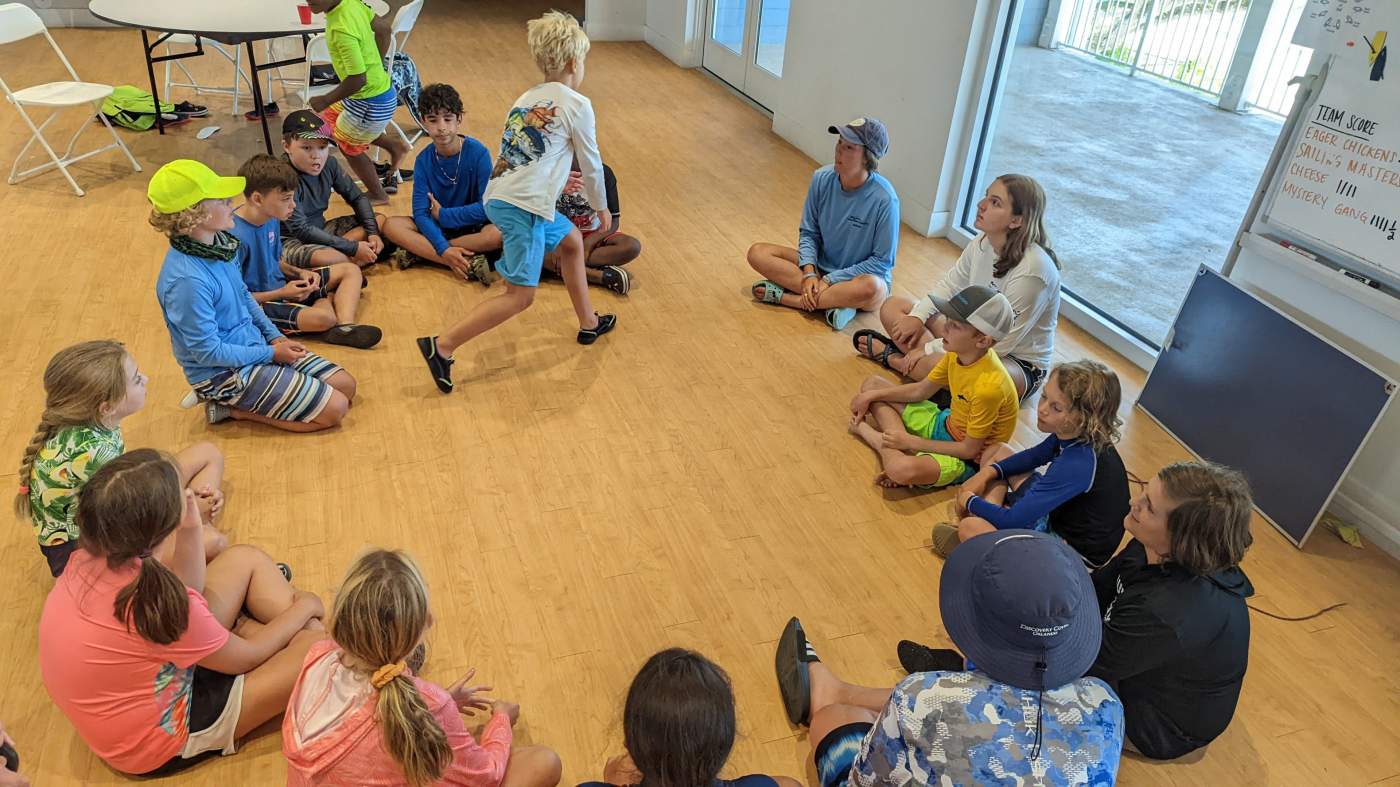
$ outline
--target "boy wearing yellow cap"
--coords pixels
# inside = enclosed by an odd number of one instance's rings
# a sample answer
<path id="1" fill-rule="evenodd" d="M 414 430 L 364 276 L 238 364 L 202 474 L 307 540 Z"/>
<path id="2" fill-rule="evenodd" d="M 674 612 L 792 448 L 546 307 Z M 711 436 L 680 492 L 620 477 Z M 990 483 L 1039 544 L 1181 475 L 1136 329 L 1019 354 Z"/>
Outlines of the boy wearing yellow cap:
<path id="1" fill-rule="evenodd" d="M 293 432 L 314 432 L 340 424 L 353 399 L 356 383 L 348 372 L 279 333 L 245 286 L 241 273 L 248 252 L 229 231 L 233 226 L 231 198 L 244 190 L 243 177 L 220 177 L 201 162 L 181 159 L 166 164 L 154 174 L 147 189 L 153 208 L 149 223 L 171 239 L 157 282 L 157 296 L 170 334 L 173 351 L 197 397 L 205 403 L 206 418 L 211 425 L 231 418 L 262 423 Z"/>

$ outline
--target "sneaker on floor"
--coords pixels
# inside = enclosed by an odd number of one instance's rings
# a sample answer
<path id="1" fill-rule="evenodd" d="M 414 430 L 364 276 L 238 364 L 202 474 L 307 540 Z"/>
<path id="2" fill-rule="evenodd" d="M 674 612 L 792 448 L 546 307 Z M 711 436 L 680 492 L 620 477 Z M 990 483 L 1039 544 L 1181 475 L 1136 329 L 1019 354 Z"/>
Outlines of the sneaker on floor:
<path id="1" fill-rule="evenodd" d="M 579 329 L 577 336 L 578 344 L 590 345 L 603 335 L 609 332 L 615 327 L 618 318 L 613 314 L 600 314 L 594 313 L 598 318 L 598 325 L 592 329 Z"/>
<path id="2" fill-rule="evenodd" d="M 935 554 L 946 559 L 960 543 L 957 526 L 945 523 L 936 524 L 931 532 L 932 548 Z"/>
<path id="3" fill-rule="evenodd" d="M 207 402 L 205 408 L 206 420 L 208 424 L 217 424 L 222 422 L 231 418 L 231 408 L 225 405 L 214 402 Z"/>
<path id="4" fill-rule="evenodd" d="M 262 114 L 268 117 L 278 116 L 281 110 L 275 101 L 264 105 L 262 109 Z M 255 122 L 259 120 L 259 111 L 256 109 L 243 113 L 246 120 Z"/>
<path id="5" fill-rule="evenodd" d="M 631 287 L 630 274 L 624 269 L 617 266 L 605 266 L 601 268 L 602 282 L 603 286 L 621 295 L 627 295 Z"/>
<path id="6" fill-rule="evenodd" d="M 381 186 L 387 194 L 397 194 L 399 189 L 399 179 L 396 173 L 392 173 L 381 176 Z"/>
<path id="7" fill-rule="evenodd" d="M 183 409 L 191 409 L 199 404 L 199 399 L 195 391 L 192 389 L 186 393 L 178 405 Z"/>
<path id="8" fill-rule="evenodd" d="M 187 117 L 205 117 L 209 115 L 209 111 L 206 106 L 194 104 L 188 101 L 183 101 L 174 105 L 174 111 L 178 114 Z"/>
<path id="9" fill-rule="evenodd" d="M 289 565 L 284 562 L 277 562 L 275 565 L 281 573 L 286 581 L 290 583 L 292 580 L 293 574 Z"/>
<path id="10" fill-rule="evenodd" d="M 382 339 L 382 330 L 375 326 L 363 324 L 343 324 L 333 328 L 323 334 L 323 338 L 327 343 L 361 349 L 367 349 L 376 345 Z"/>
<path id="11" fill-rule="evenodd" d="M 901 640 L 897 647 L 897 655 L 902 668 L 909 674 L 924 672 L 943 671 L 963 671 L 966 667 L 964 658 L 957 651 L 949 649 L 936 649 L 908 640 Z"/>
<path id="12" fill-rule="evenodd" d="M 843 329 L 854 319 L 857 314 L 857 309 L 846 307 L 840 307 L 825 310 L 825 319 L 829 326 L 838 331 Z"/>
<path id="13" fill-rule="evenodd" d="M 479 282 L 488 288 L 500 277 L 491 267 L 488 258 L 483 254 L 476 254 L 469 260 L 467 279 Z"/>
<path id="14" fill-rule="evenodd" d="M 454 360 L 442 356 L 437 349 L 436 336 L 431 337 L 421 337 L 416 340 L 418 348 L 428 367 L 439 390 L 444 393 L 451 393 L 453 389 L 453 383 L 451 379 L 451 370 Z"/>
<path id="15" fill-rule="evenodd" d="M 423 261 L 423 259 L 401 247 L 394 252 L 391 256 L 391 263 L 397 270 L 404 270 Z"/>

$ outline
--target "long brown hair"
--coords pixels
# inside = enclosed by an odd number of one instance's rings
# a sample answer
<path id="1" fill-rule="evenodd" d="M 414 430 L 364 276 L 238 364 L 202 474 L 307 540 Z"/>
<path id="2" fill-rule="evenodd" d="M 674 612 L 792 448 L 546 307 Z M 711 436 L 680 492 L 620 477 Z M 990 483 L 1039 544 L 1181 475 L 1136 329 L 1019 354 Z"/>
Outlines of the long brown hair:
<path id="1" fill-rule="evenodd" d="M 1170 546 L 1169 559 L 1197 575 L 1204 576 L 1238 565 L 1253 542 L 1250 527 L 1252 500 L 1247 480 L 1236 470 L 1215 463 L 1181 462 L 1164 467 L 1159 474 L 1164 491 L 1177 505 L 1166 517 Z"/>
<path id="2" fill-rule="evenodd" d="M 114 607 L 115 618 L 147 640 L 162 645 L 177 641 L 188 627 L 189 599 L 183 582 L 150 554 L 177 527 L 183 512 L 183 489 L 178 469 L 170 455 L 151 449 L 137 449 L 116 458 L 99 469 L 80 490 L 76 517 L 80 532 L 79 547 L 93 555 L 104 558 L 110 570 L 118 568 L 140 558 L 138 577 L 118 592 Z"/>
<path id="3" fill-rule="evenodd" d="M 1059 364 L 1052 369 L 1051 377 L 1068 402 L 1071 413 L 1078 423 L 1082 438 L 1088 442 L 1097 453 L 1117 442 L 1122 422 L 1118 414 L 1121 401 L 1121 385 L 1115 373 L 1102 364 L 1092 360 L 1086 359 Z"/>
<path id="4" fill-rule="evenodd" d="M 1050 239 L 1044 221 L 1047 198 L 1042 186 L 1033 177 L 1017 174 L 1005 174 L 995 179 L 1007 189 L 1010 199 L 1012 215 L 1021 217 L 1022 225 L 1008 231 L 1005 243 L 998 259 L 994 266 L 994 278 L 1001 278 L 1018 266 L 1033 243 L 1039 245 L 1059 269 L 1060 263 L 1050 246 Z"/>
<path id="5" fill-rule="evenodd" d="M 126 395 L 128 384 L 123 366 L 127 353 L 122 343 L 111 340 L 95 340 L 80 343 L 61 350 L 50 359 L 44 372 L 45 407 L 33 436 L 24 450 L 18 473 L 19 486 L 23 491 L 29 485 L 35 459 L 45 444 L 62 428 L 100 422 L 102 405 L 117 403 Z M 14 511 L 21 522 L 29 519 L 31 514 L 28 494 L 20 490 L 14 500 Z"/>
<path id="6" fill-rule="evenodd" d="M 402 664 L 420 642 L 430 622 L 428 591 L 418 566 L 406 552 L 378 549 L 361 556 L 349 569 L 332 606 L 328 627 L 332 639 L 356 663 L 353 667 L 367 676 L 382 667 L 398 667 L 378 689 L 376 715 L 386 750 L 401 767 L 407 782 L 415 787 L 437 781 L 452 761 L 452 751 L 443 728 L 428 709 L 410 673 L 404 672 Z"/>
<path id="7" fill-rule="evenodd" d="M 645 783 L 657 787 L 709 787 L 725 765 L 736 737 L 735 703 L 729 678 L 721 668 L 697 652 L 672 647 L 655 654 L 640 668 L 629 689 L 623 713 L 624 744 L 638 770 L 645 775 Z"/>

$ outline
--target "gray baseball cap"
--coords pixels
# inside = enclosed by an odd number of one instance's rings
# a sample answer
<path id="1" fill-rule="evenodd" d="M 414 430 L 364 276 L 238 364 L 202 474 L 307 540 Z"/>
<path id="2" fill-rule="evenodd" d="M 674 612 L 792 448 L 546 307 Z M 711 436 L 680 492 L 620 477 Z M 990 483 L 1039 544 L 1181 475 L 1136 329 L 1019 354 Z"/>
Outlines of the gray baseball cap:
<path id="1" fill-rule="evenodd" d="M 838 134 L 849 143 L 863 146 L 877 159 L 882 158 L 889 150 L 889 136 L 885 126 L 879 119 L 861 116 L 841 126 L 831 125 L 828 129 L 829 133 Z"/>
<path id="2" fill-rule="evenodd" d="M 975 285 L 965 288 L 947 301 L 931 295 L 931 300 L 939 312 L 952 319 L 967 323 L 997 341 L 1004 339 L 1011 331 L 1015 316 L 1013 307 L 1004 295 L 984 286 Z"/>

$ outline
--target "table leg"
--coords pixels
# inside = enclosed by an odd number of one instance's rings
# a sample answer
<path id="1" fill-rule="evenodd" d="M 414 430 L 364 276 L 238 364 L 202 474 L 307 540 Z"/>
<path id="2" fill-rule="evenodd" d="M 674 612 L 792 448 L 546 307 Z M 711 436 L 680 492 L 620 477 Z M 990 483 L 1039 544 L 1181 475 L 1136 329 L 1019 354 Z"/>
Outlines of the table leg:
<path id="1" fill-rule="evenodd" d="M 143 54 L 145 58 L 147 67 L 151 94 L 153 98 L 153 109 L 155 113 L 155 121 L 159 134 L 164 135 L 164 127 L 163 114 L 160 110 L 160 103 L 153 62 L 151 58 L 152 47 L 147 30 L 143 28 L 141 32 L 143 43 Z"/>
<path id="2" fill-rule="evenodd" d="M 250 40 L 245 43 L 248 52 L 251 80 L 256 109 L 260 121 L 267 154 L 274 155 L 265 110 L 265 105 L 259 79 L 258 68 L 254 46 L 254 41 Z"/>

